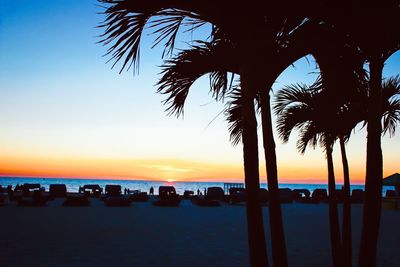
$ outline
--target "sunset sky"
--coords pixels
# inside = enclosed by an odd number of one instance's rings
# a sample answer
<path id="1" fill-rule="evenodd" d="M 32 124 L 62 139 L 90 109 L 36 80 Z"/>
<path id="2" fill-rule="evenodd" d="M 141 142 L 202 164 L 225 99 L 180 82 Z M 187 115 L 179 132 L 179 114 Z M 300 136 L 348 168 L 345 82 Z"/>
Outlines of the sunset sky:
<path id="1" fill-rule="evenodd" d="M 204 77 L 194 85 L 189 95 L 184 118 L 168 117 L 161 102 L 166 97 L 155 93 L 161 65 L 161 47 L 151 48 L 154 36 L 145 34 L 141 48 L 140 73 L 134 76 L 132 69 L 119 75 L 119 67 L 112 69 L 107 57 L 103 57 L 107 48 L 97 43 L 103 30 L 96 28 L 104 18 L 96 1 L 46 0 L 0 0 L 0 176 L 68 177 L 166 180 L 191 181 L 243 181 L 242 150 L 241 145 L 234 147 L 229 143 L 229 134 L 223 113 L 224 104 L 215 102 L 209 93 L 208 77 Z M 296 135 L 292 136 L 289 144 L 282 144 L 275 134 L 277 146 L 278 165 L 280 181 L 287 183 L 326 183 L 326 163 L 322 149 L 308 150 L 305 155 L 300 155 L 295 149 Z M 359 126 L 355 131 L 348 145 L 348 154 L 352 183 L 362 183 L 365 176 L 366 131 Z M 315 63 L 312 57 L 300 60 L 282 74 L 274 86 L 274 93 L 287 84 L 299 82 L 311 83 L 315 77 Z M 400 138 L 398 133 L 393 138 L 384 137 L 382 143 L 384 158 L 384 176 L 400 171 Z M 400 74 L 400 51 L 385 63 L 384 77 Z M 178 46 L 182 47 L 194 40 L 207 36 L 207 26 L 198 32 L 182 34 Z M 337 180 L 342 181 L 341 163 L 338 144 L 334 150 Z M 265 182 L 264 158 L 260 152 L 260 172 Z"/>

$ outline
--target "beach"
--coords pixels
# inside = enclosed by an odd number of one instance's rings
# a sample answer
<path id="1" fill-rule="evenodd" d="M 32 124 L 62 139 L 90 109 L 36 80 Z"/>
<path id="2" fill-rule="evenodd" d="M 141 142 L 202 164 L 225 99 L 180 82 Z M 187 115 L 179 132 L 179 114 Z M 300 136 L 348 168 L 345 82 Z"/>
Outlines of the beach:
<path id="1" fill-rule="evenodd" d="M 218 207 L 201 207 L 193 205 L 189 200 L 182 200 L 180 207 L 158 207 L 151 205 L 151 201 L 133 203 L 128 207 L 106 207 L 99 199 L 91 198 L 91 204 L 87 207 L 61 207 L 62 199 L 51 200 L 45 207 L 19 207 L 12 203 L 0 207 L 1 218 L 0 223 L 1 230 L 0 249 L 1 266 L 249 266 L 247 242 L 246 210 L 244 205 L 231 205 L 224 203 Z M 328 214 L 328 205 L 324 203 L 316 204 L 305 204 L 293 203 L 282 205 L 288 255 L 289 266 L 331 266 Z M 378 266 L 398 266 L 400 259 L 398 250 L 400 211 L 382 210 L 382 214 L 377 257 Z M 353 235 L 353 262 L 357 263 L 361 226 L 362 204 L 352 204 Z M 271 261 L 271 252 L 268 216 L 268 206 L 263 206 L 269 260 Z M 341 213 L 341 204 L 338 211 Z"/>

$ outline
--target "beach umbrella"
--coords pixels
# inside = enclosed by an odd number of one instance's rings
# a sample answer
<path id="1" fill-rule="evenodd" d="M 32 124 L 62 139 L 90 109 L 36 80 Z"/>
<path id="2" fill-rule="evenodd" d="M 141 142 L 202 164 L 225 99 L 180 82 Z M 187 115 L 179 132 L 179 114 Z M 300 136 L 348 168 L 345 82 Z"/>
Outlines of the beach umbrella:
<path id="1" fill-rule="evenodd" d="M 393 174 L 384 178 L 383 181 L 383 185 L 390 186 L 400 186 L 400 174 L 398 173 L 394 173 L 396 174 Z"/>

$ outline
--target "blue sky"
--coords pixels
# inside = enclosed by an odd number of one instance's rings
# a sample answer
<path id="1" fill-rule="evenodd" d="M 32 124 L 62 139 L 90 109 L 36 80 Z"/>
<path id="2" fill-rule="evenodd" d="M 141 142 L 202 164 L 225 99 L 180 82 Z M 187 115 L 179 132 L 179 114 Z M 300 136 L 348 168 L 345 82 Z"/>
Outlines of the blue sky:
<path id="1" fill-rule="evenodd" d="M 0 171 L 6 174 L 12 164 L 31 166 L 27 162 L 34 162 L 44 169 L 76 168 L 71 159 L 80 159 L 90 165 L 96 160 L 112 161 L 139 160 L 155 161 L 164 166 L 171 166 L 177 170 L 191 164 L 209 169 L 213 166 L 218 169 L 234 169 L 236 174 L 227 171 L 226 177 L 242 178 L 241 167 L 242 160 L 241 147 L 231 147 L 225 120 L 222 114 L 213 120 L 223 109 L 223 104 L 214 102 L 209 94 L 207 77 L 202 78 L 193 86 L 187 102 L 184 118 L 168 117 L 161 102 L 165 97 L 155 93 L 160 70 L 162 47 L 150 49 L 154 37 L 146 35 L 142 43 L 139 75 L 134 75 L 132 70 L 118 74 L 120 68 L 111 69 L 111 64 L 106 64 L 106 48 L 97 43 L 103 30 L 96 28 L 104 18 L 96 1 L 68 1 L 0 0 Z M 325 171 L 325 161 L 321 150 L 310 151 L 303 157 L 296 152 L 294 137 L 288 144 L 283 145 L 277 139 L 277 148 L 280 172 L 284 177 L 295 178 L 297 173 L 309 172 L 305 176 L 316 179 L 323 179 Z M 311 72 L 315 70 L 315 62 L 302 59 L 279 77 L 274 87 L 275 91 L 284 85 L 295 82 L 311 82 L 315 76 Z M 357 131 L 349 144 L 349 159 L 356 178 L 362 178 L 365 161 L 365 131 Z M 385 166 L 388 171 L 399 171 L 398 151 L 400 151 L 400 144 L 398 135 L 393 138 L 383 138 Z M 385 76 L 400 74 L 400 52 L 396 54 L 386 62 Z M 205 29 L 199 33 L 183 35 L 178 46 L 183 47 L 195 39 L 205 37 Z M 104 176 L 113 176 L 115 165 L 110 164 L 109 170 L 104 172 Z M 337 151 L 335 151 L 337 170 L 340 177 L 340 161 Z M 137 165 L 133 164 L 130 177 L 134 177 Z"/>

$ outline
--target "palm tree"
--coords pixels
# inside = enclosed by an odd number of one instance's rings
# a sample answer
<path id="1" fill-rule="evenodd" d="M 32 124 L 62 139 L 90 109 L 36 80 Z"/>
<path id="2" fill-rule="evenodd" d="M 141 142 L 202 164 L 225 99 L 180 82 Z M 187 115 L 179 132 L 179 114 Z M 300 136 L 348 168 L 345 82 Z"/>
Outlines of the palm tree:
<path id="1" fill-rule="evenodd" d="M 262 225 L 261 207 L 257 206 L 257 193 L 259 184 L 256 122 L 254 112 L 253 99 L 259 90 L 269 90 L 278 75 L 289 65 L 297 59 L 315 50 L 321 54 L 330 56 L 343 47 L 343 38 L 334 38 L 322 45 L 318 41 L 326 39 L 320 37 L 329 35 L 332 29 L 324 25 L 320 18 L 310 20 L 313 14 L 309 15 L 311 8 L 316 4 L 312 1 L 306 5 L 302 3 L 295 4 L 293 13 L 285 9 L 285 3 L 271 4 L 250 3 L 245 5 L 232 5 L 227 1 L 186 1 L 182 0 L 172 1 L 150 0 L 145 2 L 121 0 L 99 0 L 110 5 L 105 12 L 107 18 L 103 26 L 105 30 L 103 43 L 111 45 L 108 51 L 115 63 L 123 59 L 121 71 L 132 66 L 137 67 L 139 52 L 139 45 L 142 33 L 150 18 L 157 17 L 154 28 L 159 35 L 157 43 L 165 40 L 166 51 L 171 52 L 179 29 L 185 18 L 190 18 L 194 29 L 206 21 L 213 23 L 218 28 L 223 30 L 225 37 L 234 43 L 237 53 L 237 58 L 243 93 L 243 141 L 245 165 L 245 181 L 249 191 L 255 193 L 248 198 L 249 240 L 249 245 L 254 247 L 250 248 L 250 257 L 252 265 L 263 263 L 267 264 L 265 252 L 261 252 L 265 247 L 264 243 L 254 230 Z M 263 114 L 264 130 L 264 150 L 267 155 L 266 160 L 268 183 L 271 195 L 271 205 L 270 212 L 277 216 L 270 216 L 277 219 L 271 224 L 271 228 L 277 228 L 273 233 L 281 238 L 271 238 L 277 241 L 273 248 L 273 260 L 275 265 L 287 266 L 282 224 L 278 199 L 278 191 L 276 159 L 269 106 L 269 94 L 261 94 Z M 320 64 L 322 69 L 329 66 L 329 59 L 325 60 L 328 64 Z M 266 66 L 264 62 L 275 62 Z M 336 66 L 336 70 L 340 70 L 342 65 Z M 343 77 L 334 73 L 333 77 Z M 336 49 L 331 49 L 334 43 Z M 317 31 L 322 27 L 324 31 Z M 254 224 L 249 221 L 254 219 Z M 337 54 L 333 56 L 339 58 Z"/>
<path id="2" fill-rule="evenodd" d="M 369 84 L 370 92 L 367 125 L 367 160 L 366 169 L 365 196 L 363 216 L 363 221 L 359 259 L 359 266 L 374 266 L 376 263 L 376 253 L 381 210 L 383 162 L 382 158 L 381 141 L 381 106 L 376 104 L 382 102 L 382 73 L 384 62 L 395 52 L 400 48 L 400 4 L 399 0 L 390 0 L 386 1 L 374 1 L 366 2 L 361 5 L 356 2 L 341 4 L 329 3 L 310 16 L 313 17 L 320 17 L 326 14 L 341 14 L 337 16 L 332 15 L 324 17 L 324 22 L 342 33 L 350 39 L 349 45 L 356 47 L 363 55 L 364 60 L 369 63 Z"/>
<path id="3" fill-rule="evenodd" d="M 331 154 L 334 141 L 339 138 L 344 174 L 344 193 L 342 235 L 343 266 L 352 266 L 351 220 L 350 193 L 350 180 L 345 145 L 349 138 L 352 130 L 359 123 L 368 119 L 368 88 L 364 86 L 350 90 L 348 94 L 344 96 L 337 108 L 326 108 L 332 101 L 332 97 L 325 93 L 322 80 L 320 79 L 311 86 L 301 85 L 295 85 L 289 86 L 279 91 L 276 104 L 274 108 L 276 113 L 281 115 L 278 119 L 278 131 L 283 141 L 287 142 L 293 129 L 300 129 L 300 136 L 297 146 L 300 152 L 304 153 L 308 143 L 315 147 L 319 141 L 327 151 L 328 169 L 328 180 L 330 188 L 334 188 L 333 164 Z M 400 122 L 400 76 L 387 78 L 382 84 L 383 91 L 382 112 L 381 116 L 382 120 L 383 134 L 388 133 L 394 135 L 396 125 Z M 340 246 L 337 243 L 339 239 L 338 226 L 331 226 L 331 234 L 332 250 L 338 250 Z M 338 224 L 335 213 L 331 211 L 331 224 Z M 339 253 L 332 251 L 334 260 Z M 361 81 L 360 85 L 365 85 L 367 81 Z M 339 261 L 333 264 L 341 266 Z M 330 190 L 329 195 L 335 192 Z M 329 125 L 335 125 L 334 129 Z"/>
<path id="4" fill-rule="evenodd" d="M 330 229 L 331 243 L 333 266 L 343 266 L 342 249 L 340 234 L 339 222 L 335 192 L 336 188 L 333 164 L 332 153 L 333 145 L 336 137 L 332 129 L 331 118 L 334 118 L 336 114 L 330 110 L 334 109 L 329 105 L 328 96 L 324 91 L 319 90 L 315 86 L 295 85 L 289 86 L 281 90 L 278 95 L 276 103 L 274 107 L 275 112 L 278 116 L 277 123 L 277 130 L 283 142 L 287 142 L 293 130 L 296 129 L 300 131 L 297 148 L 301 154 L 305 153 L 307 146 L 310 145 L 314 148 L 319 142 L 323 148 L 326 154 L 328 173 L 329 207 Z"/>
<path id="5" fill-rule="evenodd" d="M 193 19 L 192 25 L 207 21 L 224 28 L 226 33 L 230 33 L 230 37 L 235 40 L 241 51 L 250 51 L 248 42 L 244 42 L 255 33 L 247 29 L 254 29 L 256 25 L 263 23 L 263 18 L 249 6 L 243 21 L 238 25 L 237 16 L 243 12 L 243 7 L 239 8 L 222 1 L 213 4 L 216 9 L 210 9 L 205 1 L 158 1 L 138 2 L 119 0 L 104 0 L 109 6 L 104 13 L 108 16 L 101 27 L 105 27 L 103 43 L 112 43 L 108 52 L 115 61 L 114 65 L 125 56 L 121 70 L 132 65 L 136 66 L 139 55 L 139 44 L 142 33 L 150 17 L 158 16 L 155 26 L 156 32 L 160 34 L 157 40 L 167 39 L 166 48 L 173 47 L 176 35 L 185 17 Z M 256 81 L 256 75 L 258 55 L 254 53 L 253 55 L 240 57 L 241 64 L 240 73 L 245 102 L 243 106 L 243 145 L 245 180 L 246 186 L 249 193 L 247 199 L 247 213 L 250 262 L 252 266 L 268 266 L 265 241 L 261 206 L 258 200 L 259 182 L 258 161 L 257 126 L 254 110 L 253 99 L 259 85 Z M 262 40 L 256 39 L 252 44 L 264 44 L 260 47 L 266 47 L 265 43 L 268 39 Z M 220 16 L 219 12 L 227 10 L 231 16 Z M 238 31 L 242 26 L 246 30 Z M 253 50 L 251 51 L 262 51 L 259 49 Z"/>

